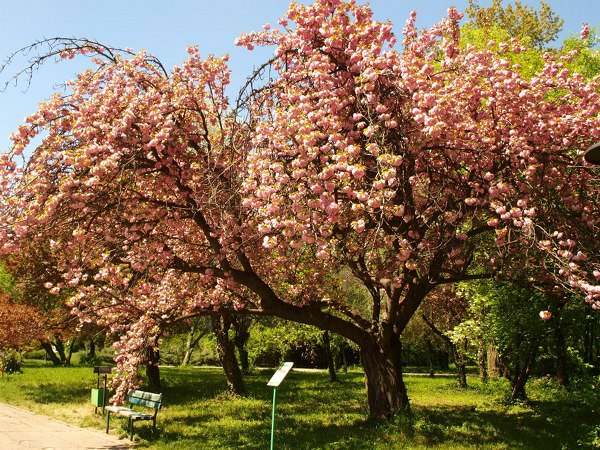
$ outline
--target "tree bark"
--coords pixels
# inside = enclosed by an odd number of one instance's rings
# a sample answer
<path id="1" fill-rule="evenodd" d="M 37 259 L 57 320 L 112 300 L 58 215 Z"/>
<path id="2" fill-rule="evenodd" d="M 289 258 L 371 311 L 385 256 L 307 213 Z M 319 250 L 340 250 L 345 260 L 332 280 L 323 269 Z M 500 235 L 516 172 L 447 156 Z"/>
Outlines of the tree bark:
<path id="1" fill-rule="evenodd" d="M 427 338 L 426 343 L 429 366 L 429 376 L 433 377 L 435 375 L 434 366 L 434 361 L 433 363 L 434 357 L 434 351 L 433 346 L 430 340 L 428 339 Z"/>
<path id="2" fill-rule="evenodd" d="M 56 337 L 54 341 L 54 345 L 59 356 L 60 360 L 60 364 L 64 366 L 68 366 L 70 364 L 67 360 L 67 356 L 65 353 L 64 345 L 62 339 Z"/>
<path id="3" fill-rule="evenodd" d="M 452 343 L 452 347 L 451 351 L 453 352 L 457 373 L 458 382 L 460 387 L 464 388 L 468 387 L 467 383 L 466 368 L 466 361 L 464 355 L 459 351 L 458 346 Z"/>
<path id="4" fill-rule="evenodd" d="M 335 363 L 331 348 L 331 344 L 330 335 L 328 331 L 323 331 L 323 340 L 328 369 L 329 374 L 329 378 L 331 382 L 337 382 L 338 378 L 336 372 Z"/>
<path id="5" fill-rule="evenodd" d="M 158 338 L 156 338 L 148 347 L 146 351 L 146 374 L 150 385 L 156 388 L 160 388 L 161 384 L 159 364 L 160 358 L 160 354 L 158 346 Z"/>
<path id="6" fill-rule="evenodd" d="M 584 337 L 584 352 L 583 359 L 586 364 L 595 365 L 593 349 L 594 349 L 594 342 L 595 338 L 594 333 L 595 329 L 595 321 L 591 315 L 588 315 L 586 322 L 586 331 Z"/>
<path id="7" fill-rule="evenodd" d="M 552 319 L 555 344 L 556 366 L 556 378 L 559 384 L 565 386 L 569 385 L 569 377 L 567 363 L 567 355 L 565 339 L 562 329 L 562 322 L 559 310 L 556 310 Z"/>
<path id="8" fill-rule="evenodd" d="M 65 359 L 65 366 L 70 366 L 73 352 L 73 348 L 75 344 L 75 340 L 74 338 L 68 341 L 68 348 Z"/>
<path id="9" fill-rule="evenodd" d="M 487 349 L 487 369 L 488 375 L 496 378 L 501 375 L 501 370 L 499 366 L 499 358 L 497 350 L 494 345 L 490 344 Z"/>
<path id="10" fill-rule="evenodd" d="M 96 357 L 96 346 L 94 340 L 94 338 L 90 338 L 89 341 L 88 352 L 87 356 L 89 360 L 97 358 Z"/>
<path id="11" fill-rule="evenodd" d="M 523 400 L 527 399 L 525 387 L 536 356 L 536 349 L 531 349 L 526 356 L 525 361 L 515 367 L 514 375 L 511 380 L 512 391 L 511 392 L 511 400 Z"/>
<path id="12" fill-rule="evenodd" d="M 233 394 L 242 396 L 246 394 L 242 373 L 238 364 L 235 353 L 235 346 L 231 339 L 229 339 L 228 333 L 232 323 L 230 315 L 225 314 L 221 315 L 212 315 L 212 323 L 217 343 L 217 349 L 221 363 L 227 379 L 228 390 Z"/>
<path id="13" fill-rule="evenodd" d="M 249 328 L 251 324 L 250 318 L 241 316 L 233 316 L 233 322 L 235 334 L 234 337 L 234 343 L 238 351 L 242 373 L 247 375 L 249 372 L 249 357 L 247 348 L 247 344 L 250 337 Z"/>
<path id="14" fill-rule="evenodd" d="M 488 369 L 487 352 L 486 346 L 484 343 L 480 343 L 477 356 L 478 364 L 480 372 L 480 378 L 482 383 L 488 383 L 488 372 L 487 367 Z"/>
<path id="15" fill-rule="evenodd" d="M 395 413 L 410 414 L 410 408 L 406 387 L 402 378 L 401 348 L 400 339 L 396 338 L 388 345 L 383 347 L 374 339 L 364 343 L 360 348 L 361 359 L 364 370 L 370 417 L 379 420 L 389 420 Z"/>
<path id="16" fill-rule="evenodd" d="M 59 358 L 54 351 L 50 342 L 46 341 L 41 341 L 41 347 L 45 350 L 48 357 L 51 361 L 54 366 L 60 366 L 61 362 Z"/>

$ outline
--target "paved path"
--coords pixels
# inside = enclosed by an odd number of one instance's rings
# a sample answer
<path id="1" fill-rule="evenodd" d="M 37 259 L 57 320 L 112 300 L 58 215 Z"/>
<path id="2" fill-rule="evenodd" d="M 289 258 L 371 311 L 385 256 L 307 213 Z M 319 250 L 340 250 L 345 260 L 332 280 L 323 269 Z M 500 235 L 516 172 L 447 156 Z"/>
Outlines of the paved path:
<path id="1" fill-rule="evenodd" d="M 130 449 L 128 442 L 98 431 L 80 428 L 51 419 L 46 416 L 36 414 L 4 404 L 0 403 L 0 449 L 5 450 L 35 449 L 39 450 L 88 449 Z"/>

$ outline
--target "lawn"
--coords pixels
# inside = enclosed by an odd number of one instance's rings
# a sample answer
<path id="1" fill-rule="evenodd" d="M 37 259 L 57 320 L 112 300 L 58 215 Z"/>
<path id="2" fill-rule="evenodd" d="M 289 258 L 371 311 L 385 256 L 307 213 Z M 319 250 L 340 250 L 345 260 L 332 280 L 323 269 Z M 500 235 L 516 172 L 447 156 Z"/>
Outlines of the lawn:
<path id="1" fill-rule="evenodd" d="M 530 402 L 510 406 L 502 402 L 508 387 L 502 380 L 483 385 L 475 378 L 469 378 L 470 388 L 461 390 L 452 377 L 410 376 L 407 380 L 413 411 L 412 422 L 396 420 L 387 424 L 372 423 L 366 419 L 366 401 L 362 374 L 358 370 L 340 374 L 341 382 L 331 384 L 325 371 L 309 372 L 293 371 L 284 382 L 278 396 L 277 449 L 412 449 L 428 448 L 447 449 L 551 449 L 600 448 L 600 393 L 589 385 L 568 391 L 547 380 L 534 380 L 529 388 Z M 136 423 L 138 447 L 156 449 L 268 449 L 272 392 L 265 385 L 273 371 L 257 371 L 246 379 L 250 396 L 246 398 L 233 398 L 224 393 L 225 383 L 221 370 L 208 368 L 162 368 L 164 407 L 158 415 L 159 434 L 153 435 L 148 423 Z M 103 429 L 104 422 L 89 403 L 89 389 L 95 385 L 95 376 L 88 367 L 58 368 L 34 366 L 30 362 L 22 374 L 0 379 L 0 401 L 19 406 L 81 426 Z M 110 432 L 125 436 L 125 420 L 115 419 Z"/>

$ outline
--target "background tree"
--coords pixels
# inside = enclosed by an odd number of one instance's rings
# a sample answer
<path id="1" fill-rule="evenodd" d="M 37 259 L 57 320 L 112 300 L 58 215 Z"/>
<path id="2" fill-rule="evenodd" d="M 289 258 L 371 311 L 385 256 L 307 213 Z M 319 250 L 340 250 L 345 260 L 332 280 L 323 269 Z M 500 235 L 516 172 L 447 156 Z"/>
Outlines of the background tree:
<path id="1" fill-rule="evenodd" d="M 0 371 L 3 376 L 5 371 L 12 371 L 19 368 L 17 366 L 9 367 L 9 361 L 11 352 L 18 350 L 35 339 L 39 339 L 45 332 L 44 322 L 39 311 L 30 306 L 16 303 L 4 292 L 0 292 Z"/>
<path id="2" fill-rule="evenodd" d="M 517 1 L 503 6 L 503 0 L 492 0 L 490 7 L 481 7 L 478 0 L 469 0 L 466 13 L 471 22 L 478 28 L 488 31 L 495 28 L 505 31 L 512 38 L 516 38 L 522 43 L 540 49 L 544 48 L 551 42 L 555 40 L 562 29 L 564 22 L 551 8 L 549 4 L 541 1 L 539 9 Z"/>

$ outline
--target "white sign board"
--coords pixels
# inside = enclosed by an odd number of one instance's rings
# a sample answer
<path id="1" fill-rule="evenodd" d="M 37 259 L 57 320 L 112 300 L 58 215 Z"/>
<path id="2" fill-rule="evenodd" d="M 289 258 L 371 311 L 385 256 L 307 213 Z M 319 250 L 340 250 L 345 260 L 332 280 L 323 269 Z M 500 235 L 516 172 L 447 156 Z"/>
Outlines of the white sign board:
<path id="1" fill-rule="evenodd" d="M 293 366 L 293 362 L 284 362 L 280 368 L 276 371 L 267 384 L 267 386 L 272 387 L 278 387 L 286 376 Z"/>

